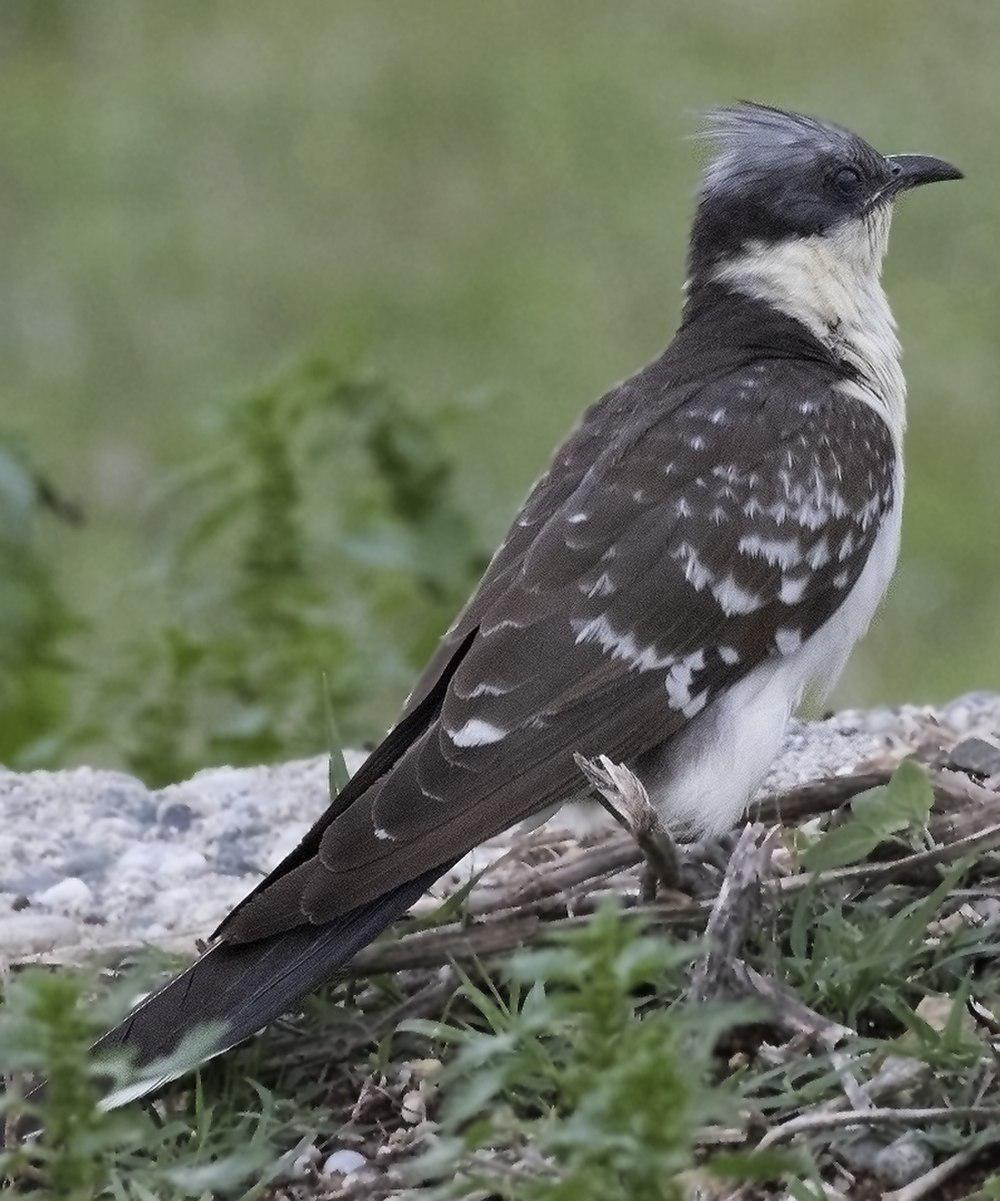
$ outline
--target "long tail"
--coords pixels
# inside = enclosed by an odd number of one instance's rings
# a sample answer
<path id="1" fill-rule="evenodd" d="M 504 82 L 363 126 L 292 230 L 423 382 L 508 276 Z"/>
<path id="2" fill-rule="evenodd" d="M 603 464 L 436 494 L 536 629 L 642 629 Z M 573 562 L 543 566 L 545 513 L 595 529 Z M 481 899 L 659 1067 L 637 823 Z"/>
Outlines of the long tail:
<path id="1" fill-rule="evenodd" d="M 432 687 L 402 717 L 291 853 L 235 907 L 214 933 L 220 940 L 188 969 L 138 1005 L 119 1025 L 103 1036 L 93 1049 L 97 1054 L 121 1048 L 131 1051 L 134 1064 L 140 1069 L 172 1056 L 186 1036 L 207 1025 L 218 1025 L 223 1030 L 203 1057 L 218 1055 L 240 1043 L 296 1004 L 304 995 L 333 979 L 346 963 L 416 901 L 455 861 L 447 862 L 393 888 L 382 895 L 322 925 L 303 924 L 274 935 L 249 941 L 227 939 L 227 931 L 245 905 L 317 853 L 325 830 L 337 816 L 394 767 L 403 754 L 439 714 L 449 683 L 478 631 L 473 627 L 440 668 Z M 104 1099 L 109 1109 L 146 1094 L 181 1072 L 164 1075 L 153 1073 Z"/>
<path id="2" fill-rule="evenodd" d="M 415 902 L 445 869 L 445 864 L 322 926 L 305 925 L 252 944 L 213 946 L 189 968 L 139 1004 L 123 1021 L 94 1044 L 96 1054 L 124 1047 L 131 1052 L 138 1069 L 171 1055 L 187 1035 L 208 1024 L 219 1023 L 223 1030 L 205 1057 L 217 1055 L 237 1045 L 288 1010 L 306 994 L 336 977 L 338 970 Z M 158 1088 L 178 1073 L 143 1078 L 135 1085 L 113 1093 L 103 1102 L 106 1108 L 114 1108 Z"/>

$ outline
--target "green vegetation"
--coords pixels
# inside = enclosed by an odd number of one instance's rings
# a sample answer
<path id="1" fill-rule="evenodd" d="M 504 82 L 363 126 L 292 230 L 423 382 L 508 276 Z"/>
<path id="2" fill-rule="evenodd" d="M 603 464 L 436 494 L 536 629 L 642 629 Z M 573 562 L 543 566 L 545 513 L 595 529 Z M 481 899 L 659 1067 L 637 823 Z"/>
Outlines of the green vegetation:
<path id="1" fill-rule="evenodd" d="M 162 629 L 120 648 L 112 678 L 100 683 L 85 728 L 72 732 L 99 752 L 110 741 L 139 775 L 158 783 L 185 777 L 208 762 L 253 763 L 308 753 L 324 743 L 324 713 L 346 714 L 345 733 L 356 741 L 374 727 L 384 697 L 398 692 L 433 648 L 433 632 L 451 618 L 483 564 L 474 550 L 470 524 L 452 497 L 451 466 L 431 422 L 407 410 L 383 383 L 346 376 L 327 360 L 317 359 L 227 409 L 213 446 L 167 484 L 157 501 L 165 542 L 151 586 L 165 596 L 170 616 Z"/>
<path id="2" fill-rule="evenodd" d="M 98 1066 L 88 1053 L 90 1044 L 103 1027 L 103 1021 L 123 1004 L 95 1006 L 94 986 L 74 974 L 27 974 L 8 984 L 0 1011 L 0 1072 L 37 1072 L 49 1082 L 43 1095 L 22 1100 L 15 1093 L 4 1096 L 0 1117 L 42 1126 L 41 1138 L 20 1138 L 5 1152 L 0 1149 L 0 1180 L 43 1201 L 94 1201 L 97 1197 L 125 1201 L 179 1201 L 183 1198 L 257 1198 L 290 1160 L 281 1154 L 308 1134 L 324 1116 L 321 1107 L 309 1110 L 233 1074 L 219 1090 L 205 1091 L 199 1082 L 178 1100 L 168 1100 L 159 1111 L 133 1107 L 104 1113 L 97 1104 L 110 1079 L 121 1084 L 130 1078 L 125 1064 L 105 1061 Z M 199 1039 L 193 1039 L 166 1068 L 197 1061 Z"/>
<path id="3" fill-rule="evenodd" d="M 344 731 L 356 742 L 376 725 L 387 698 L 404 690 L 483 567 L 470 520 L 454 498 L 451 461 L 432 421 L 409 409 L 380 381 L 352 375 L 319 357 L 221 410 L 219 426 L 198 457 L 163 481 L 147 515 L 156 536 L 147 549 L 148 570 L 132 586 L 163 623 L 115 644 L 93 675 L 60 650 L 77 622 L 31 536 L 44 491 L 12 453 L 0 459 L 0 515 L 9 534 L 0 551 L 12 560 L 2 599 L 13 620 L 0 630 L 0 655 L 8 669 L 4 758 L 14 765 L 70 755 L 98 760 L 113 750 L 128 767 L 154 785 L 184 778 L 209 762 L 254 763 L 316 751 L 326 743 L 328 713 L 345 714 Z"/>
<path id="4" fill-rule="evenodd" d="M 0 437 L 0 676 L 0 763 L 15 762 L 64 725 L 69 703 L 69 664 L 64 648 L 77 622 L 65 601 L 61 598 L 54 577 L 54 568 L 38 548 L 37 526 L 45 515 L 60 515 L 75 522 L 76 511 L 62 502 L 48 483 L 33 473 L 27 461 L 23 447 L 13 440 Z"/>
<path id="5" fill-rule="evenodd" d="M 521 953 L 510 964 L 508 988 L 501 991 L 487 975 L 481 986 L 466 978 L 462 992 L 471 1009 L 470 1021 L 457 1025 L 413 1021 L 402 1026 L 457 1051 L 443 1078 L 442 1126 L 448 1134 L 416 1167 L 451 1179 L 450 1195 L 466 1196 L 480 1188 L 523 1201 L 600 1201 L 622 1195 L 638 1201 L 677 1201 L 685 1195 L 680 1179 L 694 1164 L 693 1138 L 697 1126 L 736 1114 L 736 1093 L 711 1085 L 709 1071 L 717 1036 L 733 1022 L 727 1009 L 706 1012 L 678 1003 L 691 950 L 642 934 L 607 907 L 583 931 L 564 936 L 553 949 Z M 509 1165 L 528 1153 L 538 1175 L 519 1182 Z M 506 1162 L 475 1154 L 505 1148 Z M 779 1175 L 786 1164 L 770 1160 L 770 1170 Z"/>
<path id="6" fill-rule="evenodd" d="M 699 933 L 665 937 L 652 913 L 634 914 L 635 894 L 602 905 L 588 923 L 549 936 L 505 961 L 469 962 L 454 991 L 438 989 L 436 970 L 338 985 L 307 1000 L 302 1017 L 277 1024 L 249 1045 L 168 1086 L 151 1109 L 98 1110 L 99 1074 L 121 1085 L 131 1079 L 125 1063 L 94 1064 L 86 1052 L 91 1039 L 137 990 L 134 973 L 109 987 L 81 974 L 23 973 L 7 980 L 0 1015 L 0 1071 L 19 1082 L 32 1070 L 50 1081 L 45 1095 L 24 1102 L 15 1088 L 3 1102 L 6 1120 L 33 1118 L 44 1127 L 40 1139 L 13 1139 L 0 1161 L 11 1187 L 62 1201 L 179 1201 L 183 1198 L 277 1201 L 294 1179 L 302 1197 L 339 1196 L 337 1181 L 316 1174 L 327 1153 L 343 1145 L 360 1147 L 369 1163 L 397 1166 L 387 1194 L 431 1201 L 492 1197 L 515 1201 L 682 1201 L 698 1183 L 715 1197 L 736 1198 L 741 1182 L 760 1189 L 753 1197 L 822 1197 L 821 1184 L 848 1163 L 874 1197 L 875 1178 L 851 1158 L 860 1139 L 884 1148 L 907 1129 L 938 1163 L 961 1150 L 984 1149 L 959 1196 L 992 1196 L 997 1177 L 978 1188 L 996 1160 L 996 1091 L 991 1030 L 969 1020 L 969 997 L 994 1014 L 1000 1001 L 994 923 L 970 920 L 965 898 L 989 896 L 996 885 L 996 864 L 955 865 L 926 884 L 855 885 L 847 898 L 819 874 L 808 888 L 766 904 L 737 954 L 764 978 L 780 982 L 795 1008 L 791 1028 L 763 1001 L 690 1001 L 691 970 L 705 950 Z M 927 1126 L 907 1115 L 868 1134 L 820 1127 L 791 1147 L 752 1150 L 763 1133 L 796 1116 L 843 1106 L 845 1090 L 876 1078 L 893 1063 L 908 1081 L 879 1096 L 881 1105 L 939 1112 Z M 894 826 L 901 794 L 919 791 L 909 768 L 892 787 L 858 799 L 867 822 Z M 872 852 L 874 862 L 908 853 L 890 832 Z M 204 1031 L 161 1069 L 196 1062 Z M 431 1017 L 399 1020 L 431 990 Z M 849 817 L 812 844 L 838 846 Z M 822 1030 L 842 1023 L 836 1059 Z M 792 828 L 786 841 L 809 842 L 802 828 Z M 409 929 L 426 932 L 426 921 L 411 919 Z"/>
<path id="7" fill-rule="evenodd" d="M 685 1176 L 695 1167 L 695 1130 L 714 1120 L 737 1117 L 738 1090 L 712 1081 L 715 1042 L 741 1015 L 734 1006 L 693 1007 L 682 1000 L 692 946 L 672 946 L 606 907 L 585 930 L 561 938 L 549 949 L 520 954 L 498 977 L 479 971 L 481 984 L 466 977 L 452 1004 L 457 1024 L 413 1020 L 399 1025 L 396 1043 L 373 1056 L 373 1067 L 391 1077 L 408 1034 L 457 1050 L 441 1079 L 440 1136 L 406 1169 L 416 1196 L 474 1196 L 481 1187 L 512 1201 L 601 1201 L 620 1196 L 641 1201 L 681 1201 Z M 280 1033 L 191 1080 L 171 1086 L 154 1110 L 101 1111 L 96 1102 L 110 1073 L 119 1086 L 131 1079 L 125 1064 L 95 1064 L 86 1050 L 111 1010 L 107 1003 L 94 1010 L 94 984 L 76 975 L 25 974 L 10 982 L 0 1014 L 0 1072 L 37 1072 L 49 1080 L 45 1095 L 25 1102 L 12 1095 L 4 1103 L 8 1118 L 35 1119 L 44 1129 L 40 1139 L 21 1139 L 0 1160 L 0 1176 L 60 1201 L 239 1198 L 252 1201 L 288 1175 L 296 1154 L 345 1120 L 329 1106 L 331 1086 L 319 1087 L 311 1071 L 282 1066 Z M 795 1167 L 795 1156 L 724 1155 L 714 1169 L 720 1179 L 782 1178 Z M 360 1019 L 349 990 L 341 989 L 312 1004 L 317 1044 Z M 172 1063 L 195 1061 L 198 1037 Z M 348 1075 L 364 1069 L 363 1062 L 345 1066 Z M 528 1169 L 515 1166 L 528 1153 Z"/>

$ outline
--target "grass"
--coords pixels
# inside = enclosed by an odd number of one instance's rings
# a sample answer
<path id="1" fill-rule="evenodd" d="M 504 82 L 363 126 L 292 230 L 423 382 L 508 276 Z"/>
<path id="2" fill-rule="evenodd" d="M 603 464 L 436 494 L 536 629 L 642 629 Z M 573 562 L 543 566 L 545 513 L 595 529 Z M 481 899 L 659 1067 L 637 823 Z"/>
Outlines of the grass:
<path id="1" fill-rule="evenodd" d="M 25 1104 L 14 1087 L 4 1104 L 8 1115 L 29 1113 L 44 1124 L 42 1139 L 14 1144 L 3 1162 L 15 1195 L 29 1188 L 70 1201 L 233 1198 L 241 1201 L 402 1196 L 428 1201 L 494 1197 L 509 1201 L 687 1201 L 699 1188 L 716 1198 L 820 1197 L 822 1188 L 850 1178 L 853 1197 L 881 1197 L 894 1142 L 905 1133 L 929 1163 L 982 1149 L 950 1183 L 953 1197 L 991 1197 L 998 1187 L 995 1125 L 970 1120 L 973 1113 L 1000 1111 L 994 1028 L 969 1017 L 972 997 L 986 1014 L 1000 1005 L 995 919 L 990 908 L 1000 872 L 995 854 L 956 864 L 920 882 L 838 888 L 820 870 L 811 886 L 764 903 L 735 954 L 768 979 L 779 981 L 799 1007 L 794 1035 L 761 1000 L 691 999 L 691 978 L 705 947 L 699 932 L 663 934 L 654 913 L 634 914 L 636 878 L 621 879 L 618 904 L 602 904 L 588 923 L 541 940 L 507 958 L 452 968 L 449 985 L 436 967 L 331 986 L 249 1045 L 168 1086 L 151 1108 L 102 1113 L 88 1043 L 137 985 L 60 972 L 11 976 L 0 1011 L 0 1068 L 18 1083 L 30 1069 L 50 1080 L 43 1099 Z M 926 776 L 907 764 L 887 788 L 857 798 L 848 814 L 783 830 L 795 864 L 826 851 L 842 862 L 851 825 L 883 828 L 878 844 L 854 852 L 861 862 L 912 853 L 900 835 L 925 840 L 930 798 Z M 901 1117 L 869 1130 L 823 1129 L 759 1152 L 755 1144 L 792 1118 L 844 1104 L 845 1063 L 859 1085 L 902 1063 L 908 1084 L 877 1098 L 879 1105 L 928 1112 L 926 1120 Z M 329 1153 L 344 1147 L 360 1151 L 375 1174 L 353 1182 L 318 1172 Z M 824 1037 L 806 1036 L 833 1023 L 842 1028 L 836 1058 Z M 897 823 L 901 806 L 910 813 L 907 831 Z"/>
<path id="2" fill-rule="evenodd" d="M 349 1079 L 375 1067 L 385 1079 L 400 1071 L 399 1045 L 458 1049 L 441 1077 L 440 1132 L 406 1170 L 412 1182 L 426 1181 L 434 1195 L 468 1196 L 484 1183 L 513 1198 L 611 1198 L 623 1187 L 638 1201 L 673 1201 L 683 1195 L 678 1178 L 693 1163 L 693 1135 L 697 1125 L 735 1112 L 736 1093 L 709 1080 L 715 1038 L 735 1020 L 728 1008 L 708 1015 L 679 1003 L 682 965 L 691 952 L 638 932 L 608 908 L 583 932 L 546 951 L 526 952 L 495 978 L 484 971 L 464 980 L 452 1004 L 456 1024 L 412 1021 L 401 1024 L 394 1046 L 342 1066 Z M 0 1028 L 0 1065 L 6 1072 L 36 1070 L 50 1081 L 46 1096 L 34 1105 L 7 1098 L 7 1113 L 29 1114 L 44 1124 L 44 1135 L 0 1160 L 14 1182 L 69 1201 L 97 1198 L 259 1197 L 266 1194 L 268 1181 L 284 1174 L 304 1141 L 328 1139 L 344 1116 L 329 1106 L 330 1083 L 319 1089 L 311 1071 L 282 1070 L 280 1049 L 264 1044 L 211 1069 L 193 1084 L 174 1085 L 152 1111 L 98 1112 L 95 1068 L 86 1050 L 101 1024 L 92 1012 L 93 982 L 71 974 L 28 974 L 9 983 Z M 342 991 L 313 1004 L 308 1039 L 314 1047 L 360 1016 Z M 520 1189 L 516 1163 L 530 1147 L 532 1160 L 554 1165 L 541 1178 Z"/>
<path id="3" fill-rule="evenodd" d="M 233 1075 L 207 1093 L 199 1081 L 178 1100 L 167 1101 L 160 1110 L 134 1107 L 109 1113 L 99 1110 L 98 1099 L 106 1089 L 108 1065 L 97 1066 L 88 1056 L 88 1046 L 102 1027 L 100 1015 L 112 1012 L 106 1004 L 94 1012 L 94 984 L 84 976 L 58 973 L 27 975 L 6 988 L 0 1027 L 0 1060 L 5 1071 L 36 1071 L 48 1081 L 45 1096 L 24 1102 L 9 1094 L 4 1105 L 7 1117 L 34 1118 L 45 1131 L 39 1140 L 28 1138 L 0 1157 L 0 1171 L 13 1189 L 56 1201 L 88 1201 L 99 1196 L 131 1201 L 216 1197 L 260 1197 L 267 1183 L 283 1167 L 282 1151 L 302 1138 L 305 1110 L 297 1101 L 278 1097 L 262 1086 Z M 323 1109 L 309 1111 L 309 1134 L 324 1119 Z M 123 1082 L 129 1075 L 124 1064 L 115 1066 L 114 1078 Z M 191 1047 L 176 1057 L 183 1063 L 192 1052 Z"/>
<path id="4" fill-rule="evenodd" d="M 691 952 L 629 928 L 612 908 L 606 908 L 580 933 L 564 936 L 552 949 L 521 953 L 509 965 L 505 987 L 485 975 L 481 985 L 466 977 L 462 993 L 472 1012 L 463 1023 L 409 1022 L 401 1028 L 426 1035 L 438 1046 L 457 1050 L 442 1078 L 444 1098 L 439 1111 L 444 1137 L 415 1165 L 414 1174 L 433 1172 L 450 1180 L 442 1195 L 467 1196 L 481 1190 L 512 1198 L 586 1201 L 626 1195 L 639 1201 L 677 1201 L 685 1195 L 683 1179 L 694 1163 L 694 1133 L 698 1126 L 734 1115 L 737 1094 L 711 1082 L 711 1061 L 718 1036 L 733 1025 L 735 1015 L 722 1006 L 706 1011 L 681 1004 L 681 968 Z"/>

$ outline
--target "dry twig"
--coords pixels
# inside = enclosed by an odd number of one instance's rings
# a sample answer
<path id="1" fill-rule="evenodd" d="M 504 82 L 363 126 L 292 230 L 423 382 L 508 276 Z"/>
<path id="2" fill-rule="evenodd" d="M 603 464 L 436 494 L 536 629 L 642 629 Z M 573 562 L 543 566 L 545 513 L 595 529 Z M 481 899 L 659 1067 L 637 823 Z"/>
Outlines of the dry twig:
<path id="1" fill-rule="evenodd" d="M 502 911 L 474 926 L 451 925 L 407 935 L 392 943 L 377 944 L 360 953 L 345 970 L 350 977 L 415 968 L 437 967 L 450 961 L 501 954 L 526 944 L 540 933 L 571 930 L 581 925 L 581 917 L 563 917 L 545 921 L 536 913 L 522 906 L 518 911 Z M 952 862 L 988 848 L 1000 846 L 1000 823 L 952 843 L 882 863 L 868 863 L 816 873 L 801 873 L 769 883 L 764 890 L 766 897 L 781 901 L 807 888 L 882 883 L 905 878 L 908 872 L 931 865 Z M 624 912 L 646 919 L 663 928 L 680 927 L 695 928 L 708 918 L 714 904 L 706 901 L 692 901 L 683 905 L 662 903 L 633 906 Z M 578 862 L 574 870 L 578 876 L 587 869 Z"/>
<path id="2" fill-rule="evenodd" d="M 965 1107 L 890 1108 L 869 1108 L 861 1110 L 814 1112 L 800 1115 L 772 1128 L 758 1143 L 756 1150 L 761 1151 L 790 1140 L 797 1135 L 857 1126 L 900 1125 L 905 1127 L 953 1121 L 964 1121 L 980 1123 L 1000 1122 L 1000 1106 L 971 1106 Z"/>
<path id="3" fill-rule="evenodd" d="M 718 995 L 733 991 L 734 969 L 748 933 L 750 922 L 760 909 L 762 879 L 773 846 L 774 832 L 762 837 L 761 826 L 751 825 L 744 829 L 730 859 L 726 874 L 708 920 L 706 931 L 707 950 L 695 967 L 690 993 L 692 1001 L 702 1002 Z"/>

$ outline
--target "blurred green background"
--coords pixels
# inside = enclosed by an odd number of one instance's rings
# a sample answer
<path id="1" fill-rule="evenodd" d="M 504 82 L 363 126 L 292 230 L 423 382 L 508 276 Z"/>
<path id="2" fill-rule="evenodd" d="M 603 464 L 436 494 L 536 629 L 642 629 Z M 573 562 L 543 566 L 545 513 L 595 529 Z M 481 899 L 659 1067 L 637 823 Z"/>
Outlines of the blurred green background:
<path id="1" fill-rule="evenodd" d="M 689 136 L 698 109 L 744 96 L 813 112 L 855 127 L 885 151 L 922 150 L 955 160 L 969 179 L 906 199 L 896 220 L 886 280 L 901 332 L 911 396 L 905 543 L 892 593 L 836 694 L 838 702 L 923 701 L 1000 683 L 1000 540 L 995 533 L 999 429 L 1000 8 L 987 2 L 641 2 L 357 3 L 304 0 L 273 6 L 225 0 L 5 0 L 0 11 L 0 430 L 6 585 L 0 587 L 0 756 L 21 763 L 125 763 L 161 780 L 204 762 L 299 753 L 325 745 L 331 706 L 349 738 L 377 735 L 405 694 L 408 681 L 554 446 L 589 400 L 660 351 L 679 315 L 685 236 L 700 157 Z M 84 511 L 82 525 L 61 519 L 33 473 Z M 280 593 L 267 611 L 254 599 L 270 579 Z"/>

